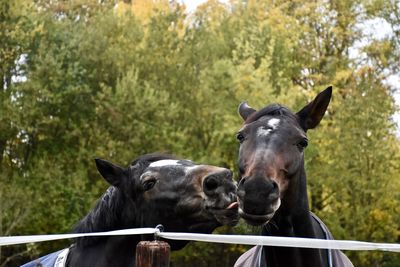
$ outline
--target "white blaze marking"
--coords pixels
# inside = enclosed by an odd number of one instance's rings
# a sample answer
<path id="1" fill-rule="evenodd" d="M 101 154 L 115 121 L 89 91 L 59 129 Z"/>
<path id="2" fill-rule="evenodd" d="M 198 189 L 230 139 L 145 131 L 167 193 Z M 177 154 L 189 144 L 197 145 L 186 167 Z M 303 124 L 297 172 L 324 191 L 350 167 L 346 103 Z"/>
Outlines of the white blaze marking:
<path id="1" fill-rule="evenodd" d="M 180 160 L 160 160 L 155 162 L 154 162 L 149 165 L 149 167 L 155 167 L 172 166 L 178 166 L 182 164 L 178 164 L 178 161 Z"/>
<path id="2" fill-rule="evenodd" d="M 278 127 L 280 120 L 276 118 L 271 118 L 267 123 L 270 128 L 266 128 L 265 126 L 262 126 L 257 129 L 257 136 L 267 136 L 271 131 L 276 129 Z"/>
<path id="3" fill-rule="evenodd" d="M 262 126 L 258 128 L 257 131 L 257 136 L 266 136 L 272 131 L 271 129 L 267 129 L 263 126 Z"/>

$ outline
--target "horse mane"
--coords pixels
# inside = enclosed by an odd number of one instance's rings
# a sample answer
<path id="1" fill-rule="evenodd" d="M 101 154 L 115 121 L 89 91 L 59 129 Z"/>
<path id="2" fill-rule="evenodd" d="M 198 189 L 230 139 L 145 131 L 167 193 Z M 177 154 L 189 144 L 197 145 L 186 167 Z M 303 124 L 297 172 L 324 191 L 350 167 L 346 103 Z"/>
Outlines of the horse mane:
<path id="1" fill-rule="evenodd" d="M 123 191 L 114 186 L 110 186 L 102 196 L 102 197 L 98 199 L 93 209 L 73 227 L 73 232 L 78 233 L 85 233 L 118 230 L 126 227 L 123 223 L 123 218 L 121 218 L 121 214 L 126 202 L 126 197 Z M 149 165 L 153 162 L 166 159 L 175 159 L 176 157 L 169 154 L 153 153 L 151 154 L 147 154 L 140 156 L 131 162 L 128 168 L 130 177 L 139 177 Z M 84 237 L 76 239 L 79 246 L 85 246 L 93 243 L 104 237 Z M 129 210 L 131 211 L 135 217 L 136 212 L 133 208 Z M 135 227 L 135 225 L 131 225 L 128 227 Z"/>
<path id="2" fill-rule="evenodd" d="M 255 112 L 248 117 L 245 122 L 247 124 L 256 121 L 262 117 L 267 115 L 272 116 L 284 116 L 289 117 L 293 119 L 296 119 L 296 115 L 288 108 L 279 104 L 271 104 Z"/>

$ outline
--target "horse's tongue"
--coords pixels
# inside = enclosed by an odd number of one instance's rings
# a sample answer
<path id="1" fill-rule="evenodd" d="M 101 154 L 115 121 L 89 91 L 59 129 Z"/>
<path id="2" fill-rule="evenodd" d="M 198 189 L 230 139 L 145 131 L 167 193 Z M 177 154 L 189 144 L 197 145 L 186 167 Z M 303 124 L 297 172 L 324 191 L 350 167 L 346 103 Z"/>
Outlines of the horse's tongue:
<path id="1" fill-rule="evenodd" d="M 238 208 L 238 202 L 233 202 L 225 209 L 233 209 Z"/>

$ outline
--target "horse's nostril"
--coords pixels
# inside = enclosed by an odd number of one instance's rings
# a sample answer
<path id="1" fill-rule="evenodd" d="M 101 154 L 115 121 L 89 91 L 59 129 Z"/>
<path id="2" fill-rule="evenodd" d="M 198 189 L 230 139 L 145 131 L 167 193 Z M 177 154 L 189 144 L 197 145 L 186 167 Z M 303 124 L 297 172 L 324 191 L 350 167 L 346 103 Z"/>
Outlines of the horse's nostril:
<path id="1" fill-rule="evenodd" d="M 206 178 L 204 182 L 204 190 L 207 194 L 207 192 L 211 192 L 217 189 L 219 185 L 219 183 L 216 177 L 212 175 L 207 177 Z"/>
<path id="2" fill-rule="evenodd" d="M 278 184 L 274 181 L 272 181 L 272 184 L 273 190 L 278 190 L 279 188 Z"/>
<path id="3" fill-rule="evenodd" d="M 240 179 L 238 187 L 239 186 L 243 186 L 245 182 L 246 178 L 244 177 Z"/>

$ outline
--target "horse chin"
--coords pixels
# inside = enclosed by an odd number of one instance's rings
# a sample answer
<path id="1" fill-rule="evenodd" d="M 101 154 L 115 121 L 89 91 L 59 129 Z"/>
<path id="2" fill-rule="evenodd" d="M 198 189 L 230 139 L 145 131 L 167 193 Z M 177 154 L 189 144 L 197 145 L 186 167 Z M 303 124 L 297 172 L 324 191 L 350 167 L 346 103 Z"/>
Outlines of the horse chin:
<path id="1" fill-rule="evenodd" d="M 222 225 L 235 226 L 239 221 L 239 217 L 238 210 L 237 208 L 233 210 L 215 210 L 213 213 L 214 216 L 217 221 Z"/>
<path id="2" fill-rule="evenodd" d="M 245 220 L 247 224 L 254 226 L 260 226 L 268 223 L 273 217 L 275 213 L 275 212 L 268 214 L 262 215 L 258 215 L 250 214 L 245 212 L 241 209 L 239 208 L 239 216 Z"/>
<path id="3" fill-rule="evenodd" d="M 280 198 L 278 198 L 271 208 L 272 208 L 272 212 L 265 214 L 260 215 L 247 213 L 240 207 L 242 205 L 239 205 L 239 210 L 238 212 L 240 217 L 244 219 L 249 225 L 256 226 L 260 226 L 268 223 L 274 216 L 276 212 L 279 208 L 281 204 L 281 202 Z"/>
<path id="4" fill-rule="evenodd" d="M 228 204 L 223 208 L 216 208 L 218 207 L 210 208 L 212 207 L 206 209 L 213 215 L 213 217 L 222 225 L 234 226 L 238 223 L 239 219 L 238 208 L 238 203 L 236 200 Z"/>

